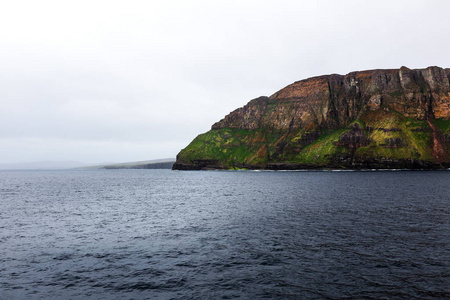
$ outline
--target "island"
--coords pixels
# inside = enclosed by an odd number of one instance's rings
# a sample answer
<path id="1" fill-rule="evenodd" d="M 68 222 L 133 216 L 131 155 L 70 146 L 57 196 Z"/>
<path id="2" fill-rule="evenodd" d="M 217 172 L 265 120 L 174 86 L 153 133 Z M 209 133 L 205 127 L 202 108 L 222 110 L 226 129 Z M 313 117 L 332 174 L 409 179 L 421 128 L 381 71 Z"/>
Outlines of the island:
<path id="1" fill-rule="evenodd" d="M 411 69 L 403 66 L 399 69 L 382 69 L 354 72 L 344 75 L 335 74 L 320 76 L 294 82 L 269 97 L 263 96 L 252 100 L 242 107 L 237 109 L 212 126 L 210 131 L 199 135 L 185 148 L 180 151 L 173 166 L 173 170 L 253 169 L 268 170 L 329 169 L 446 169 L 450 167 L 450 68 L 430 67 L 423 69 Z"/>

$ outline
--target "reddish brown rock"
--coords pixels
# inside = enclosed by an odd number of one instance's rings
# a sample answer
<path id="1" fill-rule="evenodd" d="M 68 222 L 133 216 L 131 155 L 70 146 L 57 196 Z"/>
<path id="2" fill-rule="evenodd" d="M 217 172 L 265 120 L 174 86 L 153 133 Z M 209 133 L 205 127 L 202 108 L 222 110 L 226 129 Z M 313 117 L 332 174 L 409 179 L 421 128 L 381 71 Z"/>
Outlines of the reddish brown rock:
<path id="1" fill-rule="evenodd" d="M 236 110 L 217 123 L 213 125 L 212 129 L 226 128 L 256 129 L 262 127 L 276 131 L 294 130 L 303 127 L 309 130 L 316 128 L 337 128 L 347 125 L 367 110 L 375 110 L 381 107 L 394 110 L 407 117 L 420 119 L 437 118 L 450 118 L 450 70 L 437 67 L 432 67 L 414 70 L 403 67 L 398 69 L 353 72 L 344 76 L 335 74 L 315 77 L 299 81 L 287 86 L 270 97 L 261 97 L 251 101 L 245 106 Z"/>

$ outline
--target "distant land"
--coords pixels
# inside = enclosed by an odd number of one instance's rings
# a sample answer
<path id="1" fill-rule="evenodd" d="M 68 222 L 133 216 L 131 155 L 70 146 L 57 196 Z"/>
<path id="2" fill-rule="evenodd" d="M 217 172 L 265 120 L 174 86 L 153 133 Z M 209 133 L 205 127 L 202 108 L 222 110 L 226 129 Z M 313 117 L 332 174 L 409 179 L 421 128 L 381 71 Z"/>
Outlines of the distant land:
<path id="1" fill-rule="evenodd" d="M 412 69 L 402 67 L 398 69 L 360 71 L 342 75 L 334 74 L 315 77 L 295 82 L 268 97 L 263 96 L 250 101 L 247 105 L 234 111 L 212 126 L 211 130 L 198 136 L 178 154 L 173 169 L 180 170 L 237 169 L 268 169 L 272 170 L 293 169 L 441 169 L 450 167 L 450 70 L 432 66 L 425 69 Z"/>
<path id="2" fill-rule="evenodd" d="M 171 169 L 176 159 L 170 158 L 165 159 L 151 160 L 145 161 L 131 162 L 123 163 L 119 163 L 100 165 L 85 167 L 82 169 Z"/>
<path id="3" fill-rule="evenodd" d="M 123 169 L 171 169 L 175 159 L 171 158 L 167 158 L 165 159 L 161 159 L 144 161 L 120 163 L 106 163 L 95 165 L 87 164 L 79 162 L 71 161 L 44 161 L 24 163 L 0 163 L 0 170 L 53 170 L 76 169 Z"/>

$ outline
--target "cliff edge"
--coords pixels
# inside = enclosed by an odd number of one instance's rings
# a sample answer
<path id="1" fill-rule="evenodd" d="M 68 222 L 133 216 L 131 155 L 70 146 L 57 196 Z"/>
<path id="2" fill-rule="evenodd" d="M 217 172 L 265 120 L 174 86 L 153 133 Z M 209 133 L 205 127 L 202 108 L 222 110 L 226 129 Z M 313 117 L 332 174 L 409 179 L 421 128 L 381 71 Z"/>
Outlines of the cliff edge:
<path id="1" fill-rule="evenodd" d="M 287 86 L 269 97 L 260 97 L 251 101 L 245 106 L 234 111 L 212 126 L 211 130 L 198 136 L 178 154 L 173 169 L 181 170 L 230 169 L 417 169 L 450 168 L 450 70 L 432 66 L 425 69 L 410 69 L 402 67 L 398 69 L 353 72 L 346 75 L 333 74 L 305 79 Z"/>

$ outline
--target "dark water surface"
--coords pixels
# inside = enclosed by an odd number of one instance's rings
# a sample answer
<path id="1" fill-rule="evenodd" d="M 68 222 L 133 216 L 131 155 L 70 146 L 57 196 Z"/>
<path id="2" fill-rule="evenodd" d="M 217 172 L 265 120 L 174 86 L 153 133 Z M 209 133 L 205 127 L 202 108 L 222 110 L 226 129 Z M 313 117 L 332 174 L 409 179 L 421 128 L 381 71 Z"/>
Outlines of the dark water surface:
<path id="1" fill-rule="evenodd" d="M 450 299 L 450 172 L 217 172 L 178 172 L 166 170 L 111 170 L 107 171 L 0 171 L 0 299 L 261 299 Z"/>

